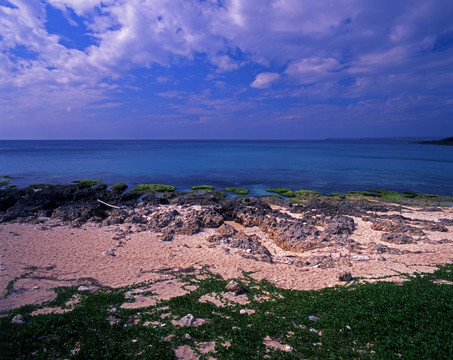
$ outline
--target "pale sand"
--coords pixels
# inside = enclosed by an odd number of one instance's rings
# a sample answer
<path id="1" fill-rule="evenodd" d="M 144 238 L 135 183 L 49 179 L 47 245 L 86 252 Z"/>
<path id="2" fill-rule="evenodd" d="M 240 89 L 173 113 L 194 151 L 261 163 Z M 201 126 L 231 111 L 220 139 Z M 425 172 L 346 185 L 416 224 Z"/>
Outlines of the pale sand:
<path id="1" fill-rule="evenodd" d="M 369 223 L 354 217 L 357 227 L 351 238 L 365 246 L 374 243 L 381 243 L 393 248 L 413 251 L 405 255 L 377 254 L 367 250 L 352 254 L 346 248 L 328 247 L 307 252 L 302 254 L 281 251 L 267 235 L 257 228 L 243 228 L 238 224 L 233 225 L 249 234 L 256 233 L 273 255 L 305 258 L 311 255 L 326 255 L 335 258 L 335 267 L 323 269 L 311 266 L 299 267 L 282 263 L 273 264 L 243 258 L 239 253 L 244 250 L 228 248 L 223 245 L 213 247 L 207 240 L 208 236 L 214 233 L 216 229 L 208 229 L 193 236 L 179 235 L 171 242 L 160 241 L 155 233 L 149 232 L 133 233 L 120 240 L 114 240 L 120 229 L 126 230 L 126 226 L 101 227 L 95 224 L 88 224 L 81 228 L 72 228 L 65 226 L 52 227 L 30 224 L 6 223 L 0 226 L 0 310 L 8 310 L 22 305 L 39 303 L 56 297 L 52 288 L 59 286 L 70 286 L 86 283 L 93 287 L 100 286 L 120 287 L 148 280 L 163 280 L 154 285 L 153 291 L 158 291 L 162 298 L 185 294 L 173 278 L 158 272 L 162 269 L 186 268 L 191 267 L 201 269 L 204 265 L 211 271 L 219 274 L 226 279 L 240 277 L 242 272 L 253 272 L 252 276 L 257 279 L 265 278 L 279 287 L 298 289 L 316 289 L 339 284 L 338 275 L 344 272 L 351 272 L 354 277 L 363 277 L 371 281 L 378 277 L 395 276 L 386 281 L 401 281 L 396 273 L 431 272 L 435 270 L 433 265 L 451 263 L 453 259 L 453 243 L 437 243 L 442 239 L 453 240 L 453 226 L 448 227 L 448 232 L 425 232 L 430 240 L 407 245 L 399 245 L 384 243 L 380 240 L 381 232 L 372 230 Z M 402 215 L 416 219 L 435 220 L 442 218 L 453 219 L 453 208 L 446 208 L 441 212 L 428 212 L 416 208 L 404 210 Z M 30 271 L 29 267 L 36 267 L 33 273 L 15 281 L 14 291 L 4 299 L 8 282 Z M 104 250 L 115 249 L 116 256 L 103 255 Z M 378 260 L 383 255 L 387 261 Z"/>

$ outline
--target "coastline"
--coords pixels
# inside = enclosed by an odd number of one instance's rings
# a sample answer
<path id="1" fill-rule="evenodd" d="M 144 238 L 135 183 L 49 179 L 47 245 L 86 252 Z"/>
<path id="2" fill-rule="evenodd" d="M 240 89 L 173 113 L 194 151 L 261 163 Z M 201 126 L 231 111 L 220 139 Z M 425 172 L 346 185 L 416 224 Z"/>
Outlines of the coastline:
<path id="1" fill-rule="evenodd" d="M 433 271 L 432 266 L 451 262 L 453 255 L 453 208 L 382 202 L 373 197 L 355 193 L 348 198 L 328 197 L 309 192 L 296 199 L 296 203 L 277 197 L 225 199 L 218 191 L 204 191 L 190 194 L 172 193 L 157 194 L 152 192 L 138 194 L 107 190 L 104 185 L 84 184 L 45 188 L 33 191 L 9 190 L 21 194 L 14 203 L 11 195 L 2 198 L 3 210 L 0 214 L 2 239 L 0 290 L 5 295 L 9 283 L 14 282 L 12 292 L 0 300 L 0 310 L 4 311 L 29 303 L 37 303 L 56 295 L 51 288 L 58 286 L 71 286 L 83 283 L 83 279 L 93 279 L 102 286 L 119 287 L 158 277 L 161 270 L 168 268 L 207 268 L 225 278 L 235 278 L 243 272 L 252 273 L 257 280 L 266 279 L 277 286 L 300 290 L 320 289 L 340 285 L 339 275 L 349 272 L 355 278 L 367 281 L 383 280 L 402 281 L 401 273 Z M 33 275 L 25 276 L 27 269 L 34 269 Z"/>
<path id="2" fill-rule="evenodd" d="M 0 351 L 12 356 L 73 357 L 137 356 L 186 360 L 208 358 L 240 358 L 244 352 L 272 358 L 330 357 L 333 350 L 349 356 L 359 346 L 358 354 L 409 354 L 417 348 L 429 357 L 449 353 L 452 341 L 425 330 L 425 322 L 434 323 L 440 334 L 448 334 L 451 324 L 448 320 L 453 252 L 453 208 L 448 206 L 407 204 L 358 193 L 330 197 L 303 191 L 291 200 L 278 197 L 256 198 L 250 197 L 226 198 L 216 190 L 184 194 L 173 192 L 160 194 L 113 191 L 103 186 L 86 183 L 37 189 L 0 191 L 1 268 L 0 273 L 0 325 L 3 330 Z M 422 336 L 410 335 L 415 327 Z M 401 318 L 394 314 L 415 314 Z M 439 340 L 445 345 L 438 349 Z"/>

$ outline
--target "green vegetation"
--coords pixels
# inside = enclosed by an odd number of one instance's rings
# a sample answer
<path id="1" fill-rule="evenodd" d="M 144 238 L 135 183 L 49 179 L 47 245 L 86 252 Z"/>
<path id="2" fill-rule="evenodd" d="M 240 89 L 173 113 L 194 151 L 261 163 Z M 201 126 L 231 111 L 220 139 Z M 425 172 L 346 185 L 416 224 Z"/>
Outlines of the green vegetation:
<path id="1" fill-rule="evenodd" d="M 131 193 L 140 193 L 138 194 L 149 192 L 155 192 L 160 193 L 171 192 L 175 191 L 175 187 L 173 186 L 166 185 L 160 184 L 137 184 L 135 188 L 130 190 Z"/>
<path id="2" fill-rule="evenodd" d="M 313 190 L 301 190 L 293 191 L 287 188 L 275 188 L 271 189 L 266 189 L 267 192 L 272 192 L 280 194 L 283 196 L 288 197 L 294 198 L 297 197 L 305 197 L 317 195 L 321 195 L 322 194 L 318 192 Z"/>
<path id="3" fill-rule="evenodd" d="M 213 190 L 214 188 L 213 186 L 207 185 L 201 185 L 199 186 L 192 186 L 192 190 Z"/>
<path id="4" fill-rule="evenodd" d="M 226 188 L 223 190 L 237 194 L 244 195 L 249 193 L 249 190 L 244 188 Z"/>
<path id="5" fill-rule="evenodd" d="M 76 287 L 56 288 L 57 297 L 54 301 L 18 308 L 0 319 L 0 353 L 6 358 L 113 358 L 174 359 L 174 349 L 182 345 L 189 345 L 202 360 L 211 357 L 218 359 L 371 359 L 448 359 L 453 352 L 453 308 L 452 303 L 453 285 L 433 282 L 437 280 L 453 281 L 453 264 L 439 267 L 433 274 L 416 274 L 408 277 L 406 282 L 397 284 L 386 282 L 356 283 L 313 291 L 298 291 L 277 288 L 265 280 L 257 282 L 248 273 L 237 279 L 246 290 L 249 303 L 245 305 L 229 301 L 223 294 L 227 281 L 203 269 L 200 277 L 191 268 L 179 275 L 166 272 L 166 274 L 196 288 L 185 295 L 159 301 L 152 307 L 133 309 L 121 308 L 122 303 L 134 301 L 126 297 L 126 292 L 143 287 L 145 283 L 118 289 L 104 288 L 91 293 L 78 292 Z M 31 316 L 30 312 L 40 307 L 62 306 L 75 296 L 81 298 L 68 313 Z M 187 314 L 193 314 L 196 318 L 209 320 L 198 326 L 180 326 L 175 323 Z M 208 294 L 223 302 L 225 306 L 219 307 L 210 302 L 201 302 L 199 298 Z M 205 355 L 200 351 L 203 342 L 213 342 L 215 349 Z M 26 324 L 14 326 L 10 321 L 17 314 L 23 314 Z M 271 339 L 287 351 L 268 346 L 266 339 Z M 249 309 L 247 313 L 241 314 L 240 309 Z M 141 296 L 154 296 L 149 291 Z"/>
<path id="6" fill-rule="evenodd" d="M 267 192 L 272 192 L 280 194 L 284 195 L 282 194 L 290 192 L 292 191 L 288 188 L 272 188 L 270 189 L 266 189 Z"/>
<path id="7" fill-rule="evenodd" d="M 77 180 L 72 182 L 77 184 L 79 188 L 89 188 L 93 186 L 101 183 L 101 180 Z"/>
<path id="8" fill-rule="evenodd" d="M 124 183 L 122 183 L 118 182 L 120 183 L 115 183 L 111 188 L 112 191 L 119 192 L 121 193 L 125 191 L 128 187 L 129 186 Z"/>
<path id="9" fill-rule="evenodd" d="M 4 187 L 10 184 L 10 180 L 2 180 L 4 181 L 0 181 L 0 188 L 3 187 Z"/>

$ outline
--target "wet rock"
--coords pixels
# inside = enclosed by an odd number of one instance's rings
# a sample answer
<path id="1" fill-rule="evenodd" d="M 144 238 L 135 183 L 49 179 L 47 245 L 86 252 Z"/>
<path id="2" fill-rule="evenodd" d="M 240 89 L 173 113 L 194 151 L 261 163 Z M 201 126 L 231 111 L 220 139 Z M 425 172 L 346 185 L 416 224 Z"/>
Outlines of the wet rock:
<path id="1" fill-rule="evenodd" d="M 414 241 L 412 237 L 406 234 L 400 233 L 383 233 L 381 237 L 381 240 L 387 242 L 398 244 L 406 244 L 413 243 Z"/>
<path id="2" fill-rule="evenodd" d="M 14 316 L 11 322 L 11 324 L 22 325 L 24 325 L 26 323 L 24 318 L 23 315 L 19 314 L 15 316 Z"/>
<path id="3" fill-rule="evenodd" d="M 244 291 L 243 287 L 237 282 L 233 280 L 232 280 L 226 285 L 225 290 L 227 292 L 231 292 L 235 294 L 235 295 L 239 295 L 243 293 Z"/>

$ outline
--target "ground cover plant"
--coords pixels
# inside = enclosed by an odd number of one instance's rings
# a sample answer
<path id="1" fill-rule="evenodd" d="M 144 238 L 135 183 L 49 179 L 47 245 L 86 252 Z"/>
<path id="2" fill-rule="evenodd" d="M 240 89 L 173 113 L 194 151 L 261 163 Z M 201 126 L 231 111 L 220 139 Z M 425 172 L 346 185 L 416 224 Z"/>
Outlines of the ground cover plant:
<path id="1" fill-rule="evenodd" d="M 128 294 L 138 291 L 143 296 L 155 296 L 151 291 L 142 291 L 151 283 L 143 283 L 117 289 L 102 288 L 90 293 L 79 291 L 77 287 L 56 288 L 56 300 L 39 305 L 22 307 L 10 312 L 0 319 L 0 351 L 4 358 L 108 358 L 123 359 L 136 357 L 154 359 L 174 359 L 174 350 L 183 345 L 190 346 L 201 359 L 207 359 L 211 356 L 217 359 L 376 359 L 445 359 L 453 357 L 453 264 L 441 266 L 432 274 L 405 275 L 406 281 L 402 283 L 381 282 L 367 283 L 351 282 L 346 285 L 314 291 L 301 291 L 280 289 L 265 281 L 255 281 L 250 274 L 244 274 L 236 280 L 243 286 L 248 303 L 242 305 L 228 299 L 224 291 L 228 281 L 206 270 L 185 269 L 181 272 L 162 271 L 191 287 L 191 291 L 181 296 L 159 301 L 153 306 L 136 309 L 121 308 L 122 304 L 134 301 Z M 61 314 L 29 315 L 32 311 L 40 307 L 65 307 L 66 302 L 75 297 L 79 300 L 70 311 Z M 189 313 L 196 319 L 204 319 L 197 325 L 180 323 Z M 19 325 L 10 323 L 17 314 L 23 314 L 25 324 Z M 218 300 L 223 306 L 202 299 L 207 296 Z M 206 344 L 212 344 L 206 353 Z"/>

